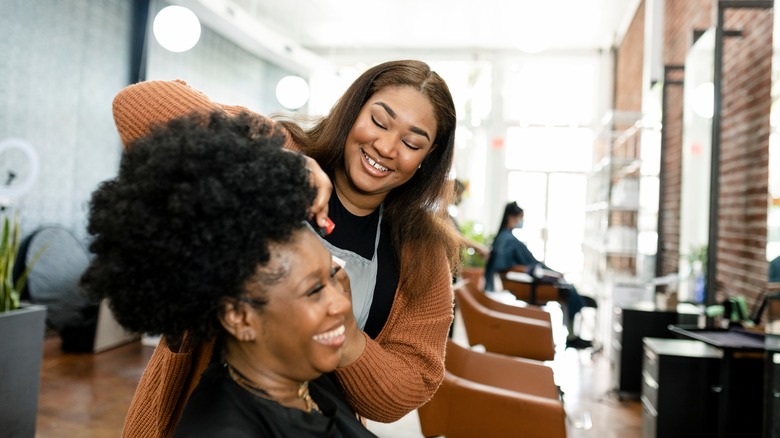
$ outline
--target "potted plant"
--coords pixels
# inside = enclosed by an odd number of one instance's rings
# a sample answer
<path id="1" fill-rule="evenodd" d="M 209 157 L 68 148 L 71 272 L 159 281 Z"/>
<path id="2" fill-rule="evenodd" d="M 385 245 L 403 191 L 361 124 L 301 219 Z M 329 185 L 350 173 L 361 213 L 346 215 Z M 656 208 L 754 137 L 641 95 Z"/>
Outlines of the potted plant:
<path id="1" fill-rule="evenodd" d="M 480 289 L 484 287 L 484 271 L 487 260 L 472 248 L 463 248 L 461 256 L 462 261 L 461 276 L 465 280 L 469 280 L 478 285 Z M 492 240 L 485 236 L 481 227 L 473 221 L 466 221 L 460 227 L 461 234 L 468 240 L 484 246 L 489 247 L 488 241 Z"/>
<path id="2" fill-rule="evenodd" d="M 707 248 L 707 245 L 700 245 L 698 246 L 691 246 L 690 252 L 687 256 L 687 260 L 690 270 L 688 278 L 689 285 L 688 289 L 690 295 L 692 293 L 692 300 L 697 303 L 704 303 L 706 299 L 705 295 L 706 289 Z"/>
<path id="3" fill-rule="evenodd" d="M 46 310 L 44 306 L 25 304 L 20 301 L 20 294 L 34 259 L 16 280 L 14 277 L 14 266 L 17 261 L 21 238 L 18 213 L 3 210 L 0 234 L 0 404 L 0 422 L 3 426 L 5 436 L 31 437 L 35 435 L 35 429 L 45 329 Z"/>

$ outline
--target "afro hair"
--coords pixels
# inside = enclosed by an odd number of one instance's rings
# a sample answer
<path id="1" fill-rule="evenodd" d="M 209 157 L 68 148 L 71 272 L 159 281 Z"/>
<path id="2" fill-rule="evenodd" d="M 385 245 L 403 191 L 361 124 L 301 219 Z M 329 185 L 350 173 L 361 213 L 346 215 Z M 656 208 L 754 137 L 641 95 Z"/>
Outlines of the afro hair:
<path id="1" fill-rule="evenodd" d="M 91 198 L 88 230 L 93 239 L 89 249 L 96 255 L 81 279 L 84 289 L 93 299 L 107 299 L 119 323 L 130 331 L 165 335 L 170 339 L 179 339 L 187 331 L 196 339 L 207 339 L 217 333 L 219 301 L 224 297 L 237 297 L 243 293 L 245 282 L 263 265 L 269 262 L 269 244 L 289 242 L 294 231 L 302 228 L 316 191 L 309 183 L 304 159 L 301 155 L 281 149 L 285 139 L 281 130 L 267 120 L 246 113 L 236 116 L 214 113 L 175 119 L 133 142 L 123 153 L 118 176 L 101 184 Z"/>

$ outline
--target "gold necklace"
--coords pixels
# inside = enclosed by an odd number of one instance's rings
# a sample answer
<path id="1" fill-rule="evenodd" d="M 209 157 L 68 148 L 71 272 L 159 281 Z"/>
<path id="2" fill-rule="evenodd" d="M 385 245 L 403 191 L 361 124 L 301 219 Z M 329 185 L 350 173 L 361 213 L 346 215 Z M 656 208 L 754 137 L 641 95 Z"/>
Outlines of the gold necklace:
<path id="1" fill-rule="evenodd" d="M 227 369 L 228 373 L 232 380 L 245 390 L 258 397 L 280 403 L 270 395 L 268 391 L 255 385 L 226 362 L 224 365 Z M 298 386 L 296 397 L 304 401 L 305 407 L 305 412 L 310 413 L 314 410 L 317 412 L 321 412 L 319 408 L 310 395 L 308 387 L 308 381 L 304 381 Z M 294 391 L 294 389 L 287 389 L 290 391 Z"/>

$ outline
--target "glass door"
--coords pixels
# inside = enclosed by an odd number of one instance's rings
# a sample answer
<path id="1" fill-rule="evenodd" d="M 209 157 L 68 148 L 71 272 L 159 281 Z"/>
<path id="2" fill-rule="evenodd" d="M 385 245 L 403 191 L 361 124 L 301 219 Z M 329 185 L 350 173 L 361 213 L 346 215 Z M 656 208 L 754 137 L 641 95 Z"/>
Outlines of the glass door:
<path id="1" fill-rule="evenodd" d="M 508 170 L 507 200 L 517 202 L 524 210 L 524 228 L 515 231 L 517 237 L 525 243 L 536 257 L 551 268 L 565 274 L 567 280 L 574 282 L 580 278 L 583 270 L 583 253 L 582 246 L 584 238 L 587 178 L 587 173 L 590 169 L 593 140 L 592 129 L 579 127 L 538 127 L 512 127 L 507 130 L 506 145 L 506 166 Z"/>
<path id="2" fill-rule="evenodd" d="M 553 269 L 564 273 L 569 281 L 576 281 L 581 275 L 583 260 L 582 246 L 585 225 L 586 177 L 583 173 L 512 171 L 509 175 L 507 192 L 509 200 L 515 200 L 524 210 L 524 224 L 522 229 L 515 230 L 514 234 L 527 245 L 536 258 Z"/>

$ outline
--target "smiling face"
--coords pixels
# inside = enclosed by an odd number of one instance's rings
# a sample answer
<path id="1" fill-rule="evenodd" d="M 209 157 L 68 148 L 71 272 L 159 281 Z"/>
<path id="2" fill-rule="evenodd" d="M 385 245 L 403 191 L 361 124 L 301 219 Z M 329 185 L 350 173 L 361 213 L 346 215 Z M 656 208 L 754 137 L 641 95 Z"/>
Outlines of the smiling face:
<path id="1" fill-rule="evenodd" d="M 339 194 L 347 197 L 341 201 L 349 208 L 353 206 L 371 211 L 379 205 L 391 190 L 407 182 L 412 178 L 425 157 L 433 150 L 437 131 L 437 125 L 433 107 L 427 98 L 412 87 L 387 87 L 376 93 L 364 104 L 347 137 L 344 152 L 344 170 L 336 172 L 336 185 Z"/>
<path id="2" fill-rule="evenodd" d="M 264 368 L 267 374 L 299 381 L 308 380 L 335 369 L 341 359 L 341 348 L 344 342 L 344 318 L 351 309 L 351 304 L 342 287 L 335 277 L 338 267 L 317 237 L 307 228 L 295 232 L 292 242 L 270 246 L 271 258 L 268 264 L 258 270 L 259 277 L 263 279 L 247 286 L 249 298 L 262 297 L 267 303 L 256 309 L 251 324 L 257 334 L 253 356 L 257 358 L 256 368 Z"/>

